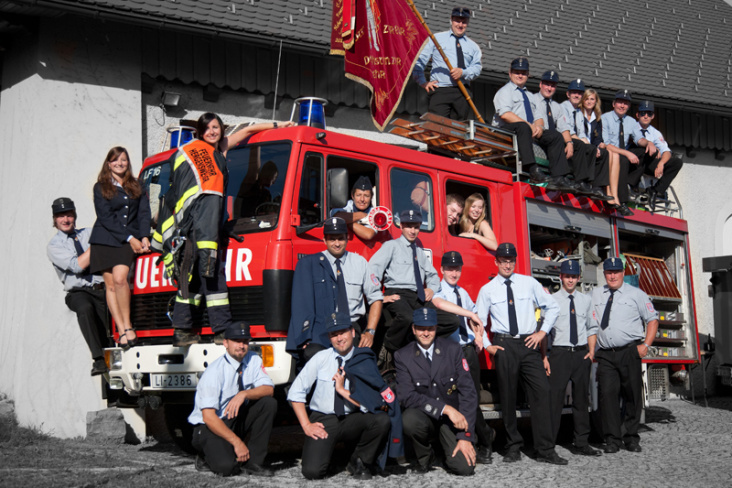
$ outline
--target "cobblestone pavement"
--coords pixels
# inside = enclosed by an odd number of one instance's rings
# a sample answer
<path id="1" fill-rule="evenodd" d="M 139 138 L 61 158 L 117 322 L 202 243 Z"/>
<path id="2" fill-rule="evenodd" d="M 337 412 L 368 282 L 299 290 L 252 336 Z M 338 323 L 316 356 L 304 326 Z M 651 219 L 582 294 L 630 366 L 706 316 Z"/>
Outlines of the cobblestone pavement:
<path id="1" fill-rule="evenodd" d="M 732 397 L 709 398 L 709 407 L 704 407 L 702 398 L 695 405 L 684 400 L 654 401 L 647 412 L 641 439 L 642 453 L 622 452 L 590 458 L 573 455 L 560 445 L 556 452 L 569 460 L 569 466 L 558 467 L 536 462 L 524 454 L 518 463 L 504 464 L 500 455 L 494 454 L 493 465 L 479 465 L 473 478 L 457 478 L 438 468 L 425 475 L 417 475 L 400 466 L 390 467 L 391 473 L 388 477 L 377 477 L 370 481 L 355 481 L 343 470 L 325 481 L 307 482 L 301 475 L 299 465 L 300 448 L 303 437 L 299 427 L 276 428 L 272 439 L 270 457 L 277 475 L 270 479 L 239 477 L 223 478 L 194 470 L 192 457 L 172 445 L 151 442 L 140 445 L 96 445 L 87 441 L 68 441 L 54 440 L 43 446 L 34 445 L 0 450 L 0 487 L 51 483 L 55 486 L 108 486 L 204 487 L 232 487 L 244 484 L 269 487 L 308 486 L 333 488 L 382 486 L 447 488 L 450 484 L 466 487 L 478 486 L 523 487 L 587 486 L 596 487 L 732 487 Z M 72 461 L 83 454 L 88 457 L 81 464 Z M 37 462 L 27 461 L 32 456 L 45 458 Z"/>

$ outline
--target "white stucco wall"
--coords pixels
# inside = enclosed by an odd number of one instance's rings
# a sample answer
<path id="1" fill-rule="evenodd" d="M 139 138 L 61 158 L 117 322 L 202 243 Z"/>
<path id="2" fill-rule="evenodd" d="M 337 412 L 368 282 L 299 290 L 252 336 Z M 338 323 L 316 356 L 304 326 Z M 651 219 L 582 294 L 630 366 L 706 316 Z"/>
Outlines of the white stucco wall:
<path id="1" fill-rule="evenodd" d="M 97 23 L 70 21 L 64 18 L 40 21 L 39 41 L 21 40 L 5 54 L 0 112 L 0 162 L 4 171 L 0 183 L 0 219 L 4 228 L 4 236 L 0 241 L 4 277 L 0 284 L 0 391 L 14 400 L 18 419 L 22 425 L 33 426 L 59 437 L 83 436 L 86 431 L 86 412 L 105 407 L 100 394 L 100 379 L 90 377 L 91 357 L 79 330 L 75 315 L 65 305 L 63 288 L 46 256 L 46 245 L 55 232 L 51 225 L 51 201 L 60 196 L 71 197 L 76 203 L 81 227 L 91 226 L 95 219 L 91 190 L 107 152 L 112 146 L 121 145 L 128 147 L 134 168 L 140 169 L 141 152 L 139 47 L 127 28 L 107 24 L 102 31 Z"/>

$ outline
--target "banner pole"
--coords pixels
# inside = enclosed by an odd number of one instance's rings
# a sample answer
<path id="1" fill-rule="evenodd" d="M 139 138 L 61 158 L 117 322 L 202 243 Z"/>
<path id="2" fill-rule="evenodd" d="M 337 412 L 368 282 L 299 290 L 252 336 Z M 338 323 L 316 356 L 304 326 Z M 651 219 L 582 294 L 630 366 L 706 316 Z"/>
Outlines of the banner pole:
<path id="1" fill-rule="evenodd" d="M 419 20 L 427 31 L 432 41 L 438 50 L 449 70 L 451 71 L 453 67 L 439 44 L 436 40 L 431 30 L 427 25 L 419 12 L 413 2 L 413 0 L 406 0 Z M 486 123 L 478 111 L 474 103 L 461 80 L 457 80 L 458 87 L 468 103 L 480 123 Z"/>

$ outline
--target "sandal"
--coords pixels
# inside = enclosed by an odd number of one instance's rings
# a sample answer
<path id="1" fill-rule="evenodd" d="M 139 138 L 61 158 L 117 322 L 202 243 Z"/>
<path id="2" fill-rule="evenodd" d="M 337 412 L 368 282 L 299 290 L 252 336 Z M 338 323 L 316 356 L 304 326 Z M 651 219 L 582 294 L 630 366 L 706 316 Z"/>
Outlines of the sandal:
<path id="1" fill-rule="evenodd" d="M 116 343 L 117 347 L 121 348 L 123 351 L 127 351 L 132 347 L 126 337 L 126 332 L 124 335 L 120 335 L 119 338 L 121 339 L 123 336 L 126 340 L 123 344 L 121 341 L 117 341 Z"/>
<path id="2" fill-rule="evenodd" d="M 130 330 L 131 331 L 135 334 L 135 336 L 132 340 L 128 339 L 127 340 L 126 345 L 127 343 L 129 347 L 133 347 L 137 345 L 138 341 L 138 340 L 135 329 L 133 328 L 129 328 L 127 329 L 126 329 L 124 334 L 126 339 L 127 338 L 127 334 Z"/>

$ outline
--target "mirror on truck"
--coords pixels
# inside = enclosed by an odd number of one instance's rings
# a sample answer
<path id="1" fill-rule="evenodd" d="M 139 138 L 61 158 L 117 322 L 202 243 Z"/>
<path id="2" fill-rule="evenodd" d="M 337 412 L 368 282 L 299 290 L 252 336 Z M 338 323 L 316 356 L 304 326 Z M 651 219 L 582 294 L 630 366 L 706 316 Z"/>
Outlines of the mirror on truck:
<path id="1" fill-rule="evenodd" d="M 349 196 L 349 189 L 348 185 L 349 177 L 347 168 L 332 168 L 327 171 L 327 188 L 329 209 L 345 207 L 348 202 Z"/>

